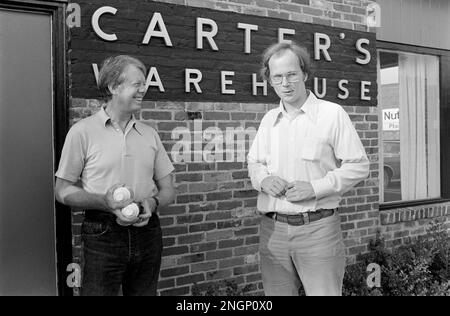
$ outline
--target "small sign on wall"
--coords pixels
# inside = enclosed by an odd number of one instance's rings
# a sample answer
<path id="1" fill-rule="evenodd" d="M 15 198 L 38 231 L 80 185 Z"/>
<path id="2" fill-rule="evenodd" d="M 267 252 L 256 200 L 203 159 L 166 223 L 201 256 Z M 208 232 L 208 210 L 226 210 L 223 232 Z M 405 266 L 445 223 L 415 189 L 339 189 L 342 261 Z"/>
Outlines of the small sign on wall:
<path id="1" fill-rule="evenodd" d="M 398 131 L 399 129 L 399 108 L 392 108 L 390 109 L 383 109 L 383 116 L 382 120 L 383 124 L 383 131 Z"/>

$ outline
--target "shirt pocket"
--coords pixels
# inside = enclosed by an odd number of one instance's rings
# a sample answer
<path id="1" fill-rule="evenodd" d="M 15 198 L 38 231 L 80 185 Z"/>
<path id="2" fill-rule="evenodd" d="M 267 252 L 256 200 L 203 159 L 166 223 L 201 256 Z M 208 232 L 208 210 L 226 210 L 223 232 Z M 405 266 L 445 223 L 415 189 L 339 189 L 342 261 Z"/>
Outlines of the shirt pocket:
<path id="1" fill-rule="evenodd" d="M 320 138 L 314 137 L 305 137 L 300 145 L 301 147 L 301 154 L 300 158 L 303 160 L 312 161 L 316 161 L 320 159 L 322 157 L 324 145 L 324 140 Z"/>

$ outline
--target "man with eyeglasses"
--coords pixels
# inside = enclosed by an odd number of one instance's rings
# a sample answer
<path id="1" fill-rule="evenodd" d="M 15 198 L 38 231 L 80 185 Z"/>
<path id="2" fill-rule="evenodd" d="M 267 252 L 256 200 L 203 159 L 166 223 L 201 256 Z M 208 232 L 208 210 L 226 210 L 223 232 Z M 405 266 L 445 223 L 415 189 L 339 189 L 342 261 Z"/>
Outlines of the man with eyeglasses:
<path id="1" fill-rule="evenodd" d="M 142 62 L 132 56 L 120 55 L 108 58 L 103 62 L 99 75 L 98 86 L 106 101 L 97 113 L 74 124 L 66 137 L 56 177 L 55 191 L 57 200 L 62 203 L 85 211 L 85 217 L 81 228 L 83 245 L 83 265 L 81 295 L 86 296 L 111 296 L 118 295 L 121 287 L 124 296 L 156 296 L 162 251 L 162 233 L 157 212 L 158 208 L 170 204 L 174 199 L 175 193 L 172 182 L 172 172 L 174 168 L 156 131 L 151 127 L 135 119 L 133 112 L 140 110 L 146 90 L 145 79 L 146 69 Z M 127 217 L 120 211 L 133 202 L 141 206 L 142 212 L 136 217 Z M 122 199 L 114 198 L 116 189 L 126 187 L 128 191 L 122 188 Z"/>
<path id="2" fill-rule="evenodd" d="M 280 99 L 280 106 L 268 112 L 263 118 L 248 155 L 248 168 L 253 187 L 258 191 L 257 209 L 263 214 L 260 229 L 260 248 L 261 268 L 265 295 L 298 295 L 301 283 L 307 295 L 342 295 L 342 286 L 345 268 L 344 246 L 337 209 L 343 194 L 369 175 L 369 162 L 364 149 L 348 115 L 340 105 L 319 99 L 304 86 L 310 72 L 309 56 L 306 49 L 294 43 L 279 43 L 271 46 L 264 52 L 261 73 L 264 78 L 268 80 Z"/>

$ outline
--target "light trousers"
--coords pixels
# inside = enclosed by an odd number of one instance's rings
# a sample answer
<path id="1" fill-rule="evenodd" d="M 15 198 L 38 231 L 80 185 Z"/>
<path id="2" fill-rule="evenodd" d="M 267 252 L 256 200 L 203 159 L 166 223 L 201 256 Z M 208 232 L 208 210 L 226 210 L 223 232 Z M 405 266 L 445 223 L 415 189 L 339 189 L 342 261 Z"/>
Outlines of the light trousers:
<path id="1" fill-rule="evenodd" d="M 342 296 L 342 286 L 345 269 L 344 245 L 341 231 L 339 214 L 335 213 L 334 215 L 300 226 L 293 226 L 286 223 L 280 222 L 263 215 L 261 223 L 260 248 L 262 277 L 265 295 L 272 296 L 297 296 L 301 281 L 307 296 Z"/>

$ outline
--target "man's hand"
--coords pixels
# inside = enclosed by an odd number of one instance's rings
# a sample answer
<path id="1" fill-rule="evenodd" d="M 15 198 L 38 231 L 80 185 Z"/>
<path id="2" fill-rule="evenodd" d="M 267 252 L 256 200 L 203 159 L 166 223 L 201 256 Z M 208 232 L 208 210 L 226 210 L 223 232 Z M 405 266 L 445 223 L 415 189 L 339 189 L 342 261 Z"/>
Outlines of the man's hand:
<path id="1" fill-rule="evenodd" d="M 142 214 L 139 214 L 137 223 L 133 224 L 133 226 L 137 227 L 141 227 L 146 226 L 156 207 L 156 203 L 155 199 L 151 198 L 144 199 L 141 203 L 143 207 L 144 211 Z"/>
<path id="2" fill-rule="evenodd" d="M 125 185 L 126 184 L 116 184 L 111 187 L 107 192 L 104 197 L 105 204 L 108 211 L 112 212 L 115 210 L 120 210 L 133 202 L 133 194 L 132 190 L 128 187 L 126 187 L 130 192 L 131 194 L 130 198 L 126 200 L 120 201 L 119 202 L 114 200 L 113 195 L 114 191 L 118 188 L 121 187 L 125 187 Z"/>
<path id="3" fill-rule="evenodd" d="M 262 187 L 263 191 L 274 197 L 279 197 L 285 194 L 288 183 L 288 182 L 277 176 L 269 176 L 264 179 L 261 184 L 261 189 Z"/>
<path id="4" fill-rule="evenodd" d="M 289 183 L 287 186 L 286 197 L 287 201 L 292 202 L 296 202 L 313 199 L 316 197 L 312 186 L 309 182 L 301 181 L 296 181 Z"/>
<path id="5" fill-rule="evenodd" d="M 109 189 L 104 197 L 104 199 L 107 209 L 117 217 L 116 220 L 119 225 L 126 226 L 132 225 L 138 221 L 138 218 L 130 219 L 126 217 L 122 214 L 121 210 L 133 202 L 133 193 L 130 187 L 126 187 L 131 193 L 130 198 L 122 201 L 114 201 L 113 194 L 116 189 L 120 187 L 125 187 L 125 184 L 116 184 Z"/>

